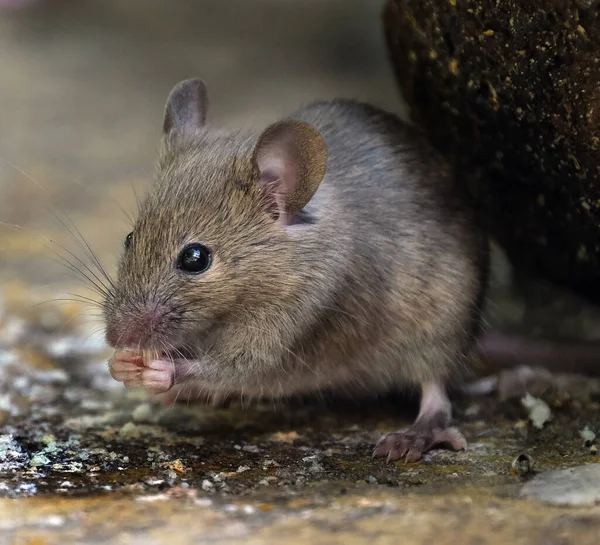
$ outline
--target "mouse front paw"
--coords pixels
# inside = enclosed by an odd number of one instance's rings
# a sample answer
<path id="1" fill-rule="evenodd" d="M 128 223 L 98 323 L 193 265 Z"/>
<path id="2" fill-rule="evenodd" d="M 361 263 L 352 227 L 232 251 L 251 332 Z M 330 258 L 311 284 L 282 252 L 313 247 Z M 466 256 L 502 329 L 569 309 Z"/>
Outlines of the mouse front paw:
<path id="1" fill-rule="evenodd" d="M 143 353 L 129 350 L 118 350 L 109 361 L 109 368 L 111 375 L 115 380 L 124 384 L 127 389 L 142 389 L 153 395 L 166 393 L 172 388 L 175 382 L 175 362 L 167 360 L 155 360 L 145 359 Z"/>
<path id="2" fill-rule="evenodd" d="M 130 350 L 118 350 L 108 362 L 109 370 L 112 378 L 118 382 L 122 382 L 127 388 L 132 388 L 139 387 L 141 382 L 141 374 L 144 367 L 144 360 L 142 352 L 138 352 Z"/>
<path id="3" fill-rule="evenodd" d="M 417 426 L 413 426 L 404 430 L 400 430 L 386 435 L 379 440 L 373 452 L 373 458 L 387 457 L 387 462 L 395 461 L 405 457 L 405 462 L 415 462 L 419 460 L 423 454 L 436 446 L 444 444 L 449 444 L 455 450 L 466 450 L 467 446 L 467 442 L 461 432 L 456 428 L 433 428 Z"/>
<path id="4" fill-rule="evenodd" d="M 141 387 L 147 392 L 152 395 L 163 394 L 170 391 L 175 383 L 175 362 L 168 360 L 149 360 L 141 371 L 140 380 Z"/>

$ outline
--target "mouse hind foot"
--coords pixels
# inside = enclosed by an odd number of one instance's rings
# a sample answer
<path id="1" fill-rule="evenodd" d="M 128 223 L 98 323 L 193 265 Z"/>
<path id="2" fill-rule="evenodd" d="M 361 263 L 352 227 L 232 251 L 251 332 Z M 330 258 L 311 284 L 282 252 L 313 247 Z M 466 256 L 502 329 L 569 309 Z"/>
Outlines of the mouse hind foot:
<path id="1" fill-rule="evenodd" d="M 419 414 L 414 424 L 410 427 L 386 435 L 379 440 L 373 452 L 373 458 L 385 457 L 388 462 L 395 461 L 405 457 L 405 462 L 414 462 L 419 460 L 424 453 L 437 446 L 444 445 L 449 445 L 455 450 L 466 450 L 468 444 L 461 432 L 456 428 L 448 426 L 451 418 L 451 405 L 444 388 L 440 384 L 434 382 L 423 384 L 421 402 Z"/>
<path id="2" fill-rule="evenodd" d="M 441 428 L 434 428 L 415 426 L 394 432 L 386 435 L 379 441 L 374 450 L 373 457 L 386 457 L 388 462 L 399 460 L 404 457 L 407 463 L 418 461 L 424 453 L 439 445 L 447 444 L 451 445 L 454 450 L 465 450 L 467 446 L 466 440 L 462 434 L 458 429 L 453 427 Z"/>

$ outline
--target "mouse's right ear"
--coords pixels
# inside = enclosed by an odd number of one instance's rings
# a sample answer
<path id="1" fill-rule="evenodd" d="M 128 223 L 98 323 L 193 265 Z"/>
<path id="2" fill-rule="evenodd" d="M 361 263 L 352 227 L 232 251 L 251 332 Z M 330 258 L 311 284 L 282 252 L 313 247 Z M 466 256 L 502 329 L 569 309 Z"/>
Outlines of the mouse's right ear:
<path id="1" fill-rule="evenodd" d="M 318 188 L 326 172 L 327 154 L 326 145 L 321 135 L 314 127 L 305 122 L 289 119 L 270 125 L 261 135 L 254 152 L 253 160 L 259 176 L 258 184 L 265 196 L 271 213 L 285 224 L 309 202 Z"/>
<path id="2" fill-rule="evenodd" d="M 189 79 L 180 82 L 172 89 L 168 97 L 165 109 L 163 124 L 163 131 L 165 135 L 174 130 L 182 134 L 192 133 L 205 125 L 208 105 L 207 90 L 205 85 L 201 79 Z"/>

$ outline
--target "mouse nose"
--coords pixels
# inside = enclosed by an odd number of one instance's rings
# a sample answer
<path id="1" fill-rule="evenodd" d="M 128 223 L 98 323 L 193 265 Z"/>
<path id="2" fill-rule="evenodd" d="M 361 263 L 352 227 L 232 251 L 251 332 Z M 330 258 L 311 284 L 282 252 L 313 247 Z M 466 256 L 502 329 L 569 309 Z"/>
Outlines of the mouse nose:
<path id="1" fill-rule="evenodd" d="M 106 330 L 106 340 L 113 348 L 151 348 L 165 312 L 156 307 L 141 310 L 126 312 L 118 319 L 109 321 Z"/>

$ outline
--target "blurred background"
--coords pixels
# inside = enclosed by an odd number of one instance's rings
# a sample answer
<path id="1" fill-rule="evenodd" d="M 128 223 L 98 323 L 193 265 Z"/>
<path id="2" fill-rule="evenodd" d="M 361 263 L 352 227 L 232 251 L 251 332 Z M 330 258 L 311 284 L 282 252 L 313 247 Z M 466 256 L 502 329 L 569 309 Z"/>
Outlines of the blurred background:
<path id="1" fill-rule="evenodd" d="M 165 100 L 171 87 L 181 79 L 199 76 L 208 84 L 211 123 L 260 128 L 309 100 L 339 96 L 363 99 L 404 114 L 384 47 L 380 21 L 383 0 L 45 0 L 37 1 L 1 0 L 0 5 L 0 201 L 2 280 L 19 280 L 39 286 L 71 281 L 65 267 L 52 260 L 49 241 L 82 255 L 63 223 L 72 221 L 111 271 L 135 210 L 135 194 L 141 195 L 152 178 Z"/>

